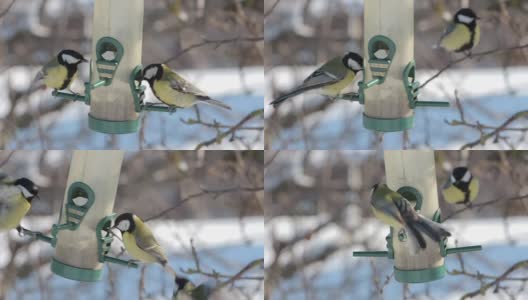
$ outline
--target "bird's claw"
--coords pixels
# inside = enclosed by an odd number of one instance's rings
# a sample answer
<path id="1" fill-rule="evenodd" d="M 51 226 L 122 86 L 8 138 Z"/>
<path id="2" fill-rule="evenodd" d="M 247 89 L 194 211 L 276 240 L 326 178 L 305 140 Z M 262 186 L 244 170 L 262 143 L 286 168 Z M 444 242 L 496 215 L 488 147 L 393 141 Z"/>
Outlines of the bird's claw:
<path id="1" fill-rule="evenodd" d="M 18 234 L 20 237 L 24 237 L 24 234 L 23 229 L 19 224 L 16 228 L 17 232 L 18 230 Z"/>

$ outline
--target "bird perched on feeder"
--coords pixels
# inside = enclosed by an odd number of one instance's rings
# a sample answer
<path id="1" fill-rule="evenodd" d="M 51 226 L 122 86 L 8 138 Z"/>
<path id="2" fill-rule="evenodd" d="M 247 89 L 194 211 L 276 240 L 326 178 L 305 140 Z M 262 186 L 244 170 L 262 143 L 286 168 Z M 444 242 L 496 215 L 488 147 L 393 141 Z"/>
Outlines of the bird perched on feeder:
<path id="1" fill-rule="evenodd" d="M 461 8 L 455 15 L 452 22 L 447 27 L 439 42 L 439 46 L 449 51 L 458 52 L 466 52 L 469 56 L 473 48 L 478 45 L 480 38 L 480 27 L 477 22 L 479 18 L 471 8 Z"/>
<path id="2" fill-rule="evenodd" d="M 340 95 L 342 91 L 354 81 L 358 72 L 363 70 L 363 59 L 359 54 L 352 52 L 348 52 L 343 56 L 334 58 L 324 64 L 305 79 L 302 84 L 271 102 L 270 104 L 276 107 L 286 100 L 290 98 L 310 90 L 320 89 L 321 94 L 334 98 Z"/>
<path id="3" fill-rule="evenodd" d="M 453 170 L 451 175 L 441 191 L 446 201 L 453 204 L 465 204 L 466 206 L 470 206 L 472 201 L 474 201 L 478 195 L 479 189 L 479 180 L 472 175 L 468 168 L 464 167 L 458 167 Z"/>
<path id="4" fill-rule="evenodd" d="M 411 238 L 411 248 L 414 253 L 417 253 L 419 249 L 425 249 L 427 246 L 424 234 L 433 240 L 438 242 L 444 238 L 452 235 L 437 223 L 421 215 L 415 211 L 411 203 L 399 193 L 390 189 L 386 184 L 377 184 L 373 186 L 371 194 L 371 205 L 374 215 L 383 222 L 393 227 L 403 227 L 408 233 Z"/>
<path id="5" fill-rule="evenodd" d="M 218 100 L 212 99 L 199 89 L 179 75 L 164 64 L 151 64 L 146 67 L 143 72 L 143 79 L 147 81 L 158 100 L 172 107 L 186 108 L 196 104 L 203 103 L 230 110 L 231 107 Z"/>
<path id="6" fill-rule="evenodd" d="M 173 295 L 173 300 L 205 300 L 209 299 L 214 290 L 214 288 L 206 284 L 201 284 L 197 286 L 195 285 L 189 280 L 185 278 L 176 276 L 175 280 L 176 286 Z"/>
<path id="7" fill-rule="evenodd" d="M 22 219 L 30 209 L 33 198 L 38 198 L 39 189 L 32 181 L 26 178 L 19 178 L 15 180 L 4 175 L 0 175 L 0 230 L 7 230 L 16 228 L 20 231 L 22 229 L 19 225 Z"/>
<path id="8" fill-rule="evenodd" d="M 73 50 L 66 49 L 59 52 L 59 54 L 43 66 L 36 76 L 34 82 L 38 81 L 43 79 L 45 85 L 49 88 L 60 90 L 68 89 L 77 75 L 78 67 L 79 64 L 87 61 L 81 54 Z"/>
<path id="9" fill-rule="evenodd" d="M 114 228 L 116 228 L 122 233 L 122 240 L 126 250 L 134 259 L 144 263 L 158 263 L 162 265 L 164 269 L 175 277 L 177 276 L 176 272 L 168 265 L 168 260 L 163 250 L 146 224 L 137 216 L 131 213 L 123 213 L 116 218 Z"/>

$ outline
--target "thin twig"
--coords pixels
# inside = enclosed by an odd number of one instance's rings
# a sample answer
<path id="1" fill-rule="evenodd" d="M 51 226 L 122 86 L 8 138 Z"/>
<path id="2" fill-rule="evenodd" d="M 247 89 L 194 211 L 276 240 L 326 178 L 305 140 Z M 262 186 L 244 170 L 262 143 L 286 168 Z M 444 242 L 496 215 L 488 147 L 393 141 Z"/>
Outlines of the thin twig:
<path id="1" fill-rule="evenodd" d="M 162 63 L 166 64 L 176 59 L 193 49 L 208 45 L 214 45 L 215 49 L 225 44 L 239 42 L 256 42 L 263 41 L 264 37 L 235 37 L 237 38 L 232 38 L 217 40 L 211 40 L 204 38 L 202 42 L 194 44 L 185 48 L 175 55 L 167 59 Z"/>
<path id="2" fill-rule="evenodd" d="M 246 116 L 238 123 L 228 130 L 224 132 L 219 132 L 216 137 L 213 138 L 207 141 L 201 143 L 196 146 L 195 150 L 199 150 L 203 147 L 206 147 L 211 145 L 215 143 L 219 143 L 225 138 L 228 136 L 233 134 L 241 127 L 247 122 L 256 117 L 261 116 L 263 115 L 264 111 L 264 109 L 259 109 L 250 113 Z"/>
<path id="3" fill-rule="evenodd" d="M 12 0 L 10 4 L 6 7 L 7 8 L 3 10 L 5 11 L 0 12 L 0 18 L 4 17 L 9 11 L 13 5 L 16 1 L 17 0 Z"/>

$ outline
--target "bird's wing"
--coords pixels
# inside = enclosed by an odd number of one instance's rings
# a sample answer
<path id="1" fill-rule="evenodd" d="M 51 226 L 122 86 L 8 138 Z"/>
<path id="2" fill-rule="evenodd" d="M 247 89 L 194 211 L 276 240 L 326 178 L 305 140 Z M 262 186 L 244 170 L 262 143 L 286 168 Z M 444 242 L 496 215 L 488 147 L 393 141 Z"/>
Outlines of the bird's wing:
<path id="1" fill-rule="evenodd" d="M 135 240 L 138 247 L 144 251 L 158 258 L 161 263 L 163 264 L 167 262 L 167 258 L 161 247 L 148 227 L 144 223 L 142 227 L 138 224 L 136 226 L 136 231 Z M 138 223 L 138 219 L 134 222 Z"/>
<path id="2" fill-rule="evenodd" d="M 185 79 L 174 72 L 171 71 L 171 72 L 167 74 L 170 84 L 171 88 L 180 92 L 191 94 L 199 96 L 207 97 L 206 93 L 202 91 L 191 83 L 189 82 Z"/>
<path id="3" fill-rule="evenodd" d="M 337 82 L 345 78 L 347 70 L 338 64 L 342 64 L 341 59 L 342 58 L 336 57 L 323 65 L 308 76 L 303 82 L 301 86 L 304 87 L 318 86 L 322 86 L 332 84 Z"/>
<path id="4" fill-rule="evenodd" d="M 373 206 L 378 210 L 390 216 L 401 224 L 403 225 L 404 224 L 404 220 L 403 220 L 399 210 L 392 198 L 395 197 L 391 194 L 393 193 L 388 193 L 380 197 L 385 197 L 380 201 L 371 201 L 372 206 Z"/>
<path id="5" fill-rule="evenodd" d="M 16 205 L 16 200 L 18 200 L 18 198 L 21 192 L 17 187 L 11 184 L 6 183 L 2 183 L 0 186 L 0 220 L 4 215 L 4 214 L 8 212 L 12 207 Z"/>

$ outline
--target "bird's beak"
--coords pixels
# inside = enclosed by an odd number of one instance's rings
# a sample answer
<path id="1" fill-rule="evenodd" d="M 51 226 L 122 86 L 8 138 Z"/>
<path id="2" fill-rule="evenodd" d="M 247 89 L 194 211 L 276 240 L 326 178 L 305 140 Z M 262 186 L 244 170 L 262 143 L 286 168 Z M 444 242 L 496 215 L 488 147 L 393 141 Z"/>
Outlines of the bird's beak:
<path id="1" fill-rule="evenodd" d="M 81 61 L 84 62 L 88 62 L 88 60 L 83 57 Z"/>

